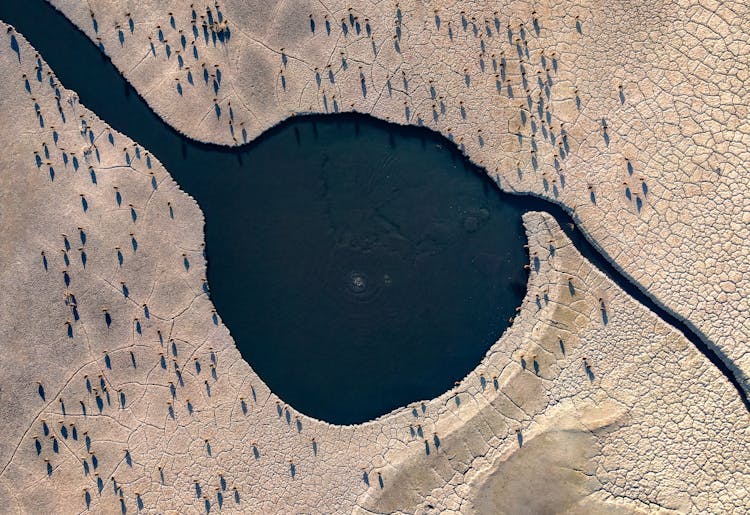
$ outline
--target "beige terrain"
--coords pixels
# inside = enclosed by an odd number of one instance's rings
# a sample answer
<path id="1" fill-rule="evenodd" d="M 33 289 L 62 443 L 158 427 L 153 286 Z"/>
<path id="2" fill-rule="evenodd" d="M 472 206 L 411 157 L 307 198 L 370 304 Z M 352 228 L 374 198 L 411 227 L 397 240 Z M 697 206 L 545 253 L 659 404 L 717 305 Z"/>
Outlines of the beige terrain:
<path id="1" fill-rule="evenodd" d="M 203 214 L 152 155 L 90 113 L 40 60 L 45 81 L 36 82 L 37 55 L 21 35 L 3 26 L 0 35 L 0 143 L 0 281 L 0 336 L 5 345 L 0 386 L 0 504 L 9 513 L 137 512 L 194 513 L 219 510 L 256 513 L 293 512 L 631 513 L 636 512 L 745 513 L 750 505 L 750 417 L 732 385 L 688 340 L 626 294 L 581 256 L 550 216 L 538 212 L 524 215 L 531 257 L 540 259 L 517 318 L 473 371 L 451 391 L 357 426 L 336 426 L 302 416 L 271 393 L 243 359 L 204 291 Z M 239 145 L 294 113 L 356 110 L 401 123 L 421 123 L 449 135 L 474 161 L 484 165 L 503 187 L 548 196 L 572 208 L 594 241 L 653 296 L 698 327 L 740 375 L 750 369 L 746 291 L 748 192 L 743 166 L 748 158 L 747 81 L 748 7 L 633 7 L 512 4 L 493 8 L 384 2 L 332 6 L 323 3 L 195 4 L 197 39 L 193 35 L 189 4 L 90 2 L 99 35 L 85 4 L 53 2 L 96 39 L 161 117 L 193 138 Z"/>
<path id="2" fill-rule="evenodd" d="M 359 111 L 398 123 L 422 124 L 453 139 L 471 160 L 486 168 L 503 188 L 543 195 L 574 211 L 583 228 L 607 255 L 657 301 L 695 326 L 724 357 L 749 392 L 750 354 L 750 172 L 750 3 L 743 1 L 672 1 L 570 2 L 566 0 L 527 2 L 330 1 L 326 0 L 188 2 L 93 0 L 86 2 L 52 0 L 75 24 L 100 43 L 118 68 L 163 119 L 193 139 L 238 145 L 297 112 Z"/>

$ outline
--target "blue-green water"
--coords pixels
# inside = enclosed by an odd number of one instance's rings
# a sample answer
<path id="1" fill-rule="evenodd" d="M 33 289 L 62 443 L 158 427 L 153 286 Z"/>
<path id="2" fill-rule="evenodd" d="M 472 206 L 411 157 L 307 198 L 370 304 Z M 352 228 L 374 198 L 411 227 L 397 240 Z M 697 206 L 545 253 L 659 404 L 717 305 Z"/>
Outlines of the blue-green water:
<path id="1" fill-rule="evenodd" d="M 362 115 L 310 116 L 287 121 L 245 146 L 233 149 L 198 143 L 184 138 L 161 121 L 90 41 L 53 8 L 41 0 L 0 3 L 0 18 L 14 25 L 38 49 L 65 86 L 78 92 L 82 103 L 115 128 L 144 146 L 163 163 L 182 188 L 197 199 L 206 216 L 208 275 L 212 300 L 243 356 L 276 394 L 301 412 L 338 424 L 366 421 L 410 402 L 439 395 L 474 368 L 505 328 L 525 292 L 527 255 L 520 214 L 527 210 L 546 210 L 556 218 L 580 252 L 626 291 L 686 335 L 731 380 L 747 405 L 746 396 L 727 366 L 696 331 L 653 302 L 617 270 L 573 227 L 573 219 L 558 206 L 541 199 L 505 194 L 478 169 L 466 161 L 451 142 L 423 128 L 394 126 Z"/>

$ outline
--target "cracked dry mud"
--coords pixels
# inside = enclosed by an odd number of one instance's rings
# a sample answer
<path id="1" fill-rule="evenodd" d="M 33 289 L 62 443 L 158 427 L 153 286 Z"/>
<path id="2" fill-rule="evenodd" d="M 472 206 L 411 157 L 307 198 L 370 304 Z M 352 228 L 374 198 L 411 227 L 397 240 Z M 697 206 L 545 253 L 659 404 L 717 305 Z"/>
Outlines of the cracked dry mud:
<path id="1" fill-rule="evenodd" d="M 746 292 L 750 291 L 750 177 L 747 172 L 750 141 L 750 4 L 742 1 L 702 2 L 505 2 L 501 4 L 406 1 L 397 2 L 245 1 L 179 3 L 139 2 L 137 6 L 115 1 L 91 0 L 87 3 L 52 0 L 53 4 L 101 46 L 134 87 L 163 119 L 193 139 L 239 145 L 295 113 L 359 111 L 398 123 L 422 124 L 447 136 L 506 189 L 542 195 L 572 209 L 591 239 L 651 296 L 697 328 L 724 357 L 749 392 L 750 346 L 749 306 Z"/>
<path id="2" fill-rule="evenodd" d="M 1 169 L 0 206 L 3 358 L 0 397 L 0 499 L 8 512 L 154 511 L 337 512 L 643 512 L 744 513 L 750 504 L 750 418 L 732 385 L 689 341 L 631 298 L 581 257 L 551 217 L 539 212 L 524 215 L 531 257 L 539 258 L 518 317 L 474 371 L 451 391 L 358 426 L 336 426 L 310 419 L 280 402 L 242 359 L 204 291 L 203 215 L 147 150 L 106 126 L 62 86 L 22 37 L 4 26 L 0 37 Z M 170 8 L 91 1 L 99 35 L 84 4 L 53 2 L 102 46 L 155 110 L 168 122 L 192 137 L 229 144 L 251 138 L 294 112 L 359 110 L 400 123 L 421 123 L 445 133 L 506 188 L 548 196 L 571 208 L 596 243 L 649 293 L 699 328 L 741 374 L 747 371 L 746 237 L 747 81 L 748 6 L 724 3 L 709 7 L 651 4 L 638 7 L 510 4 L 498 10 L 405 2 L 338 5 L 291 3 L 249 7 L 230 1 L 219 6 L 227 26 L 202 27 L 207 6 L 218 24 L 217 7 L 196 4 L 195 60 L 190 9 L 184 3 Z M 177 60 L 181 29 L 186 38 L 182 69 Z"/>

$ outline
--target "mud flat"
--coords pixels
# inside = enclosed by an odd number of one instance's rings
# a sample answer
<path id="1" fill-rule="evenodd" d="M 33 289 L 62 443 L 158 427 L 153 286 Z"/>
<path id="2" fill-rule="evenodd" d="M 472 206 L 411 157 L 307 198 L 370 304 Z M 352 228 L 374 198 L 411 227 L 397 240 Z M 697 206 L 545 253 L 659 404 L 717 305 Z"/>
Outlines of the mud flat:
<path id="1" fill-rule="evenodd" d="M 219 508 L 239 511 L 518 512 L 519 502 L 534 509 L 563 508 L 572 511 L 741 513 L 748 504 L 748 414 L 731 384 L 690 342 L 628 296 L 582 257 L 549 215 L 531 212 L 524 215 L 531 269 L 526 296 L 516 319 L 473 371 L 444 395 L 410 405 L 359 426 L 336 426 L 308 418 L 278 400 L 241 357 L 204 290 L 203 214 L 147 149 L 112 130 L 77 101 L 19 34 L 2 26 L 0 98 L 7 123 L 0 127 L 3 209 L 0 213 L 3 295 L 0 328 L 4 343 L 0 462 L 0 497 L 9 511 L 112 511 L 117 509 L 193 512 Z M 125 200 L 117 206 L 115 185 Z"/>
<path id="2" fill-rule="evenodd" d="M 748 392 L 750 259 L 748 151 L 750 62 L 734 57 L 748 52 L 750 27 L 750 6 L 741 1 L 722 1 L 708 6 L 696 1 L 631 3 L 615 6 L 592 2 L 557 1 L 536 5 L 514 0 L 500 6 L 411 1 L 387 2 L 247 2 L 243 0 L 177 4 L 167 8 L 154 0 L 131 8 L 115 0 L 82 3 L 56 0 L 51 2 L 98 44 L 150 105 L 167 123 L 194 139 L 232 145 L 249 141 L 284 118 L 305 112 L 363 112 L 395 123 L 425 125 L 450 138 L 506 190 L 530 192 L 558 202 L 574 212 L 582 227 L 607 256 L 654 299 L 694 327 L 720 353 Z"/>

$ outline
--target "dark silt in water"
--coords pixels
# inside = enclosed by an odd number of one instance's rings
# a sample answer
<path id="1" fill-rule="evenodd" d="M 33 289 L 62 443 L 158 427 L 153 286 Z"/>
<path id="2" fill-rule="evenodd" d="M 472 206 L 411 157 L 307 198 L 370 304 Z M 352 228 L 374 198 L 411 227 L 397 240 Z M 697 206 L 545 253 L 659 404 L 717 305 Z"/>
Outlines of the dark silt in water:
<path id="1" fill-rule="evenodd" d="M 579 251 L 619 286 L 680 331 L 726 375 L 748 407 L 747 397 L 730 369 L 699 331 L 657 304 L 620 271 L 574 227 L 575 220 L 559 206 L 538 198 L 505 194 L 479 169 L 469 163 L 448 140 L 423 128 L 395 126 L 363 115 L 309 116 L 286 121 L 245 147 L 229 148 L 189 141 L 160 120 L 96 47 L 60 13 L 43 1 L 0 2 L 0 19 L 13 24 L 43 56 L 66 87 L 78 92 L 82 103 L 113 127 L 153 152 L 184 190 L 196 198 L 205 214 L 209 281 L 212 299 L 244 357 L 275 393 L 302 413 L 334 423 L 361 423 L 411 402 L 440 395 L 477 366 L 491 344 L 500 336 L 525 293 L 527 256 L 520 214 L 528 210 L 548 211 L 556 219 Z"/>

